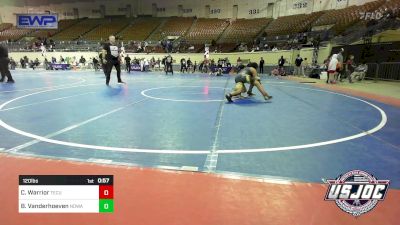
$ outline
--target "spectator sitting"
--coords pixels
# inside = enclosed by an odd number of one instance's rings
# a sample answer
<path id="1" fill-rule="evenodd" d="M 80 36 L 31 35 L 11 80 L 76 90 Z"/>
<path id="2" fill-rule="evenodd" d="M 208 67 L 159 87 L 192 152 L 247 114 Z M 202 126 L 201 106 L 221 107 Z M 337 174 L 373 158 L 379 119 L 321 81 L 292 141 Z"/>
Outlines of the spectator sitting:
<path id="1" fill-rule="evenodd" d="M 279 76 L 280 75 L 279 70 L 279 68 L 275 68 L 271 71 L 271 75 L 275 76 Z"/>
<path id="2" fill-rule="evenodd" d="M 367 70 L 368 70 L 368 67 L 365 61 L 363 61 L 362 64 L 359 65 L 351 75 L 351 78 L 352 80 L 357 79 L 358 81 L 362 81 L 365 78 Z"/>
<path id="3" fill-rule="evenodd" d="M 79 63 L 82 65 L 80 66 L 85 66 L 86 60 L 82 55 L 79 61 Z"/>
<path id="4" fill-rule="evenodd" d="M 10 68 L 11 70 L 15 70 L 16 66 L 16 62 L 15 61 L 11 56 L 10 60 L 9 65 L 10 63 Z"/>
<path id="5" fill-rule="evenodd" d="M 34 71 L 36 67 L 35 68 L 35 63 L 31 60 L 30 59 L 29 66 L 29 67 L 33 69 Z"/>

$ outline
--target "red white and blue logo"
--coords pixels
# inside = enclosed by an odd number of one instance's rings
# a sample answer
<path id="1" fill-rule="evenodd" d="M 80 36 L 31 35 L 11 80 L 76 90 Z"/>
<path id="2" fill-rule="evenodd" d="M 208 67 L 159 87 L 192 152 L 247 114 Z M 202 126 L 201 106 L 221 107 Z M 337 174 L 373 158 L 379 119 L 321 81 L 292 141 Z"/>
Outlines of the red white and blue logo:
<path id="1" fill-rule="evenodd" d="M 359 216 L 372 210 L 379 202 L 384 200 L 388 190 L 390 180 L 377 180 L 373 175 L 361 170 L 352 170 L 338 177 L 338 178 L 326 181 L 329 185 L 325 198 L 326 201 L 334 201 L 339 208 L 346 212 L 355 216 Z"/>

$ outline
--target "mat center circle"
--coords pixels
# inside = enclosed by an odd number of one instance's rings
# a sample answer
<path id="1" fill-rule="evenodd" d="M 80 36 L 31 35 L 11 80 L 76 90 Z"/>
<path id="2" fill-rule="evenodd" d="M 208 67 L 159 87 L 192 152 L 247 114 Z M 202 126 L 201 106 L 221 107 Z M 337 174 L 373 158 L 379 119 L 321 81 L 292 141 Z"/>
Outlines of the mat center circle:
<path id="1" fill-rule="evenodd" d="M 182 86 L 160 87 L 152 88 L 144 90 L 140 93 L 145 97 L 157 100 L 167 101 L 184 102 L 195 102 L 199 103 L 212 102 L 220 102 L 225 100 L 220 96 L 224 96 L 225 88 L 221 87 L 211 87 L 206 85 L 204 86 Z"/>

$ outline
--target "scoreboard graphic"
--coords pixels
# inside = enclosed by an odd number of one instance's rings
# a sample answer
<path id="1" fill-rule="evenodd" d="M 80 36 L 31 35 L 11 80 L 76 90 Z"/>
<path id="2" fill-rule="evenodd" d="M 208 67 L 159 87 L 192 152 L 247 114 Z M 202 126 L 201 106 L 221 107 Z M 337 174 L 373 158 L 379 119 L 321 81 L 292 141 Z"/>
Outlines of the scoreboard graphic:
<path id="1" fill-rule="evenodd" d="M 22 213 L 114 213 L 114 207 L 113 175 L 19 175 L 19 212 Z"/>

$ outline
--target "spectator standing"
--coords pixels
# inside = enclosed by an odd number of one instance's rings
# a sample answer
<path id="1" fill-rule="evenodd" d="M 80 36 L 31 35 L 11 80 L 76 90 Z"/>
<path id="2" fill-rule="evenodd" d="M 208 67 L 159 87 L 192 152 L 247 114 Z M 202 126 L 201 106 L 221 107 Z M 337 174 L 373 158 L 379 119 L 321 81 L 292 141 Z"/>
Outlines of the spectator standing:
<path id="1" fill-rule="evenodd" d="M 282 76 L 283 75 L 285 75 L 284 66 L 286 61 L 283 57 L 282 55 L 281 57 L 278 61 L 279 74 Z"/>
<path id="2" fill-rule="evenodd" d="M 301 58 L 299 54 L 298 54 L 296 59 L 295 60 L 295 66 L 293 75 L 298 75 L 303 74 L 304 76 L 304 71 L 300 71 L 302 70 L 302 63 L 303 61 L 302 56 Z"/>
<path id="3" fill-rule="evenodd" d="M 306 77 L 306 71 L 309 67 L 310 66 L 308 61 L 306 57 L 302 62 L 301 65 L 301 73 L 303 77 Z"/>
<path id="4" fill-rule="evenodd" d="M 188 70 L 191 71 L 193 70 L 193 64 L 191 60 L 189 59 L 191 58 L 188 58 L 187 63 L 187 72 Z"/>
<path id="5" fill-rule="evenodd" d="M 79 63 L 81 64 L 81 68 L 83 66 L 85 66 L 86 62 L 86 60 L 82 55 L 79 61 Z"/>
<path id="6" fill-rule="evenodd" d="M 348 59 L 345 64 L 345 72 L 347 79 L 348 77 L 349 83 L 353 83 L 352 82 L 351 74 L 354 72 L 355 69 L 354 60 L 354 55 L 350 55 Z M 342 76 L 341 78 L 340 76 L 340 82 L 344 81 L 343 80 Z"/>
<path id="7" fill-rule="evenodd" d="M 262 74 L 264 73 L 264 65 L 265 61 L 264 61 L 263 57 L 261 57 L 259 65 L 260 66 L 259 69 L 259 73 Z"/>
<path id="8" fill-rule="evenodd" d="M 180 62 L 181 64 L 181 69 L 180 70 L 182 74 L 186 69 L 186 73 L 187 71 L 186 61 L 183 57 Z"/>
<path id="9" fill-rule="evenodd" d="M 131 70 L 131 59 L 127 53 L 127 57 L 126 55 L 125 59 L 126 70 L 129 74 Z"/>
<path id="10" fill-rule="evenodd" d="M 337 73 L 335 75 L 335 83 L 338 79 L 338 77 L 339 75 L 341 80 L 342 78 L 340 77 L 344 76 L 344 71 L 345 73 L 343 66 L 344 59 L 343 56 L 344 50 L 342 47 L 337 55 L 338 64 Z"/>
<path id="11" fill-rule="evenodd" d="M 155 63 L 155 67 L 157 70 L 161 70 L 161 62 L 160 58 L 158 58 Z"/>
<path id="12" fill-rule="evenodd" d="M 240 57 L 238 57 L 237 62 L 237 67 L 241 66 L 242 65 L 242 61 Z"/>
<path id="13" fill-rule="evenodd" d="M 196 60 L 193 66 L 193 73 L 195 73 L 197 68 L 197 62 Z"/>
<path id="14" fill-rule="evenodd" d="M 26 68 L 25 60 L 22 58 L 20 60 L 21 67 L 24 69 Z"/>
<path id="15" fill-rule="evenodd" d="M 335 78 L 336 78 L 337 71 L 339 63 L 338 58 L 337 60 L 338 55 L 337 54 L 333 54 L 330 61 L 328 68 L 328 83 L 335 84 L 336 82 Z"/>
<path id="16" fill-rule="evenodd" d="M 150 66 L 149 61 L 148 59 L 144 59 L 144 70 L 142 71 L 146 71 L 144 72 L 148 71 Z"/>
<path id="17" fill-rule="evenodd" d="M 8 57 L 8 50 L 6 46 L 0 44 L 0 69 L 1 77 L 0 82 L 4 82 L 6 77 L 7 77 L 7 83 L 14 83 L 15 81 L 13 79 L 11 74 L 9 70 L 9 66 L 10 60 Z"/>
<path id="18" fill-rule="evenodd" d="M 330 62 L 330 58 L 328 57 L 329 58 L 325 59 L 322 66 L 323 70 L 327 72 L 328 75 L 328 67 Z M 327 75 L 326 83 L 330 82 L 329 81 L 329 76 Z"/>
<path id="19" fill-rule="evenodd" d="M 165 66 L 166 64 L 165 69 L 166 75 L 169 73 L 167 72 L 171 72 L 173 76 L 173 70 L 172 66 L 173 60 L 172 56 L 170 54 L 166 57 L 165 62 Z"/>
<path id="20" fill-rule="evenodd" d="M 44 64 L 43 62 L 45 70 L 49 70 L 50 68 L 49 61 L 47 59 L 46 57 L 44 60 Z"/>

